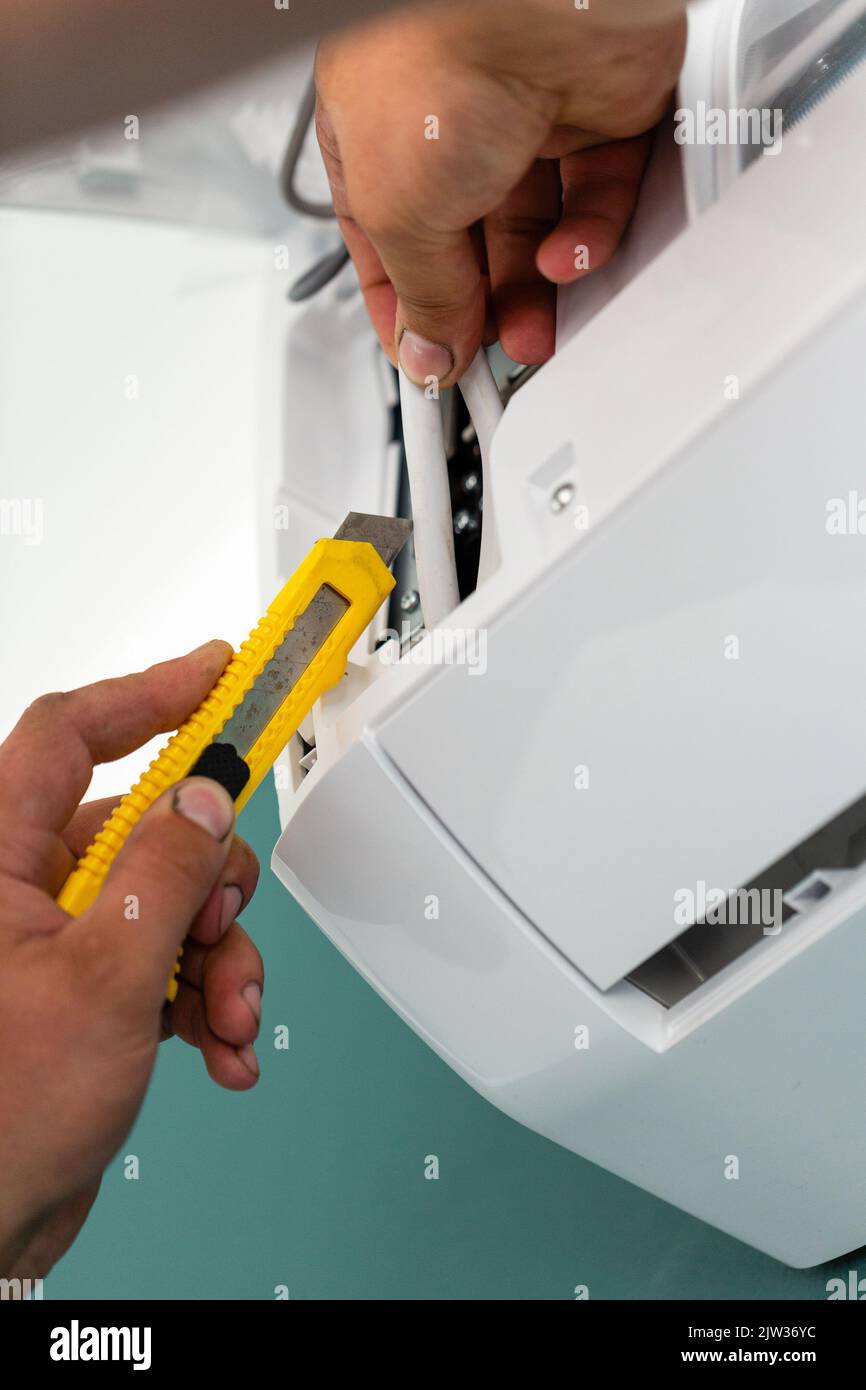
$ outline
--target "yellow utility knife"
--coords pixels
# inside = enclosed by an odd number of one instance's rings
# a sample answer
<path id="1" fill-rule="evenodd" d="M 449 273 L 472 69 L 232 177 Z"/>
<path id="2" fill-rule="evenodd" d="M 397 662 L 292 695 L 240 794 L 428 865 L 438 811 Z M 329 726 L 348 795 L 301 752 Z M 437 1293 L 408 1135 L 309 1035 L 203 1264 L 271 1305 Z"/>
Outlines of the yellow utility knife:
<path id="1" fill-rule="evenodd" d="M 169 741 L 129 793 L 121 801 L 67 879 L 56 900 L 73 917 L 82 914 L 96 898 L 112 862 L 141 815 L 168 787 L 193 774 L 211 777 L 226 788 L 240 811 L 320 696 L 344 676 L 349 652 L 396 584 L 389 567 L 411 533 L 413 524 L 407 520 L 350 512 L 333 538 L 318 541 L 235 655 L 209 695 Z M 180 955 L 165 993 L 169 1003 L 176 997 Z"/>

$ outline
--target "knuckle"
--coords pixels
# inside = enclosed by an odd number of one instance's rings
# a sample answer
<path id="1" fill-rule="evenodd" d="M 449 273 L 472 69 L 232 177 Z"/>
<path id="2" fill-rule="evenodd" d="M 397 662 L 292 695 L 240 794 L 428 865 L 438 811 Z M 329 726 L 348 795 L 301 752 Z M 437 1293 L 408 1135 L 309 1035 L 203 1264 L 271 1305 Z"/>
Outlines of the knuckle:
<path id="1" fill-rule="evenodd" d="M 235 922 L 228 929 L 224 938 L 231 953 L 243 961 L 244 970 L 251 978 L 261 981 L 264 971 L 264 964 L 262 955 L 250 936 L 240 924 Z M 212 955 L 205 963 L 206 971 L 216 959 Z"/>
<path id="2" fill-rule="evenodd" d="M 393 207 L 385 197 L 371 196 L 354 188 L 350 192 L 350 202 L 353 218 L 372 242 L 380 249 L 389 248 L 402 242 L 406 236 L 405 219 L 401 216 L 399 208 Z"/>
<path id="3" fill-rule="evenodd" d="M 215 876 L 213 867 L 204 861 L 200 852 L 182 848 L 176 843 L 165 851 L 156 852 L 152 855 L 154 872 L 158 873 L 168 895 L 183 900 L 196 900 Z"/>
<path id="4" fill-rule="evenodd" d="M 241 870 L 250 886 L 250 894 L 258 881 L 260 873 L 260 864 L 257 856 L 248 842 L 240 837 L 236 837 L 236 844 L 239 857 Z"/>
<path id="5" fill-rule="evenodd" d="M 179 824 L 168 823 L 161 817 L 144 816 L 136 832 L 134 870 L 124 876 L 128 879 L 138 874 L 143 880 L 160 883 L 166 896 L 193 900 L 215 879 L 223 854 L 219 843 L 200 829 L 177 818 Z"/>
<path id="6" fill-rule="evenodd" d="M 346 178 L 354 217 L 371 240 L 380 248 L 393 254 L 402 254 L 411 260 L 422 259 L 437 248 L 441 239 L 436 223 L 437 201 L 431 198 L 429 184 L 420 179 L 416 166 L 401 159 L 397 151 L 385 151 L 380 165 L 365 168 L 361 178 L 356 159 L 351 167 L 346 166 Z"/>
<path id="7" fill-rule="evenodd" d="M 400 303 L 405 313 L 423 321 L 421 328 L 427 327 L 431 323 L 446 322 L 459 313 L 462 306 L 460 302 L 451 297 L 434 283 L 427 285 L 411 285 L 407 287 L 399 286 Z"/>
<path id="8" fill-rule="evenodd" d="M 23 718 L 31 722 L 48 723 L 55 723 L 65 719 L 69 705 L 69 695 L 65 692 L 49 692 L 36 698 L 25 711 Z"/>
<path id="9" fill-rule="evenodd" d="M 315 129 L 317 141 L 323 155 L 337 164 L 340 159 L 340 154 L 338 141 L 330 115 L 320 100 L 316 105 L 315 120 Z"/>

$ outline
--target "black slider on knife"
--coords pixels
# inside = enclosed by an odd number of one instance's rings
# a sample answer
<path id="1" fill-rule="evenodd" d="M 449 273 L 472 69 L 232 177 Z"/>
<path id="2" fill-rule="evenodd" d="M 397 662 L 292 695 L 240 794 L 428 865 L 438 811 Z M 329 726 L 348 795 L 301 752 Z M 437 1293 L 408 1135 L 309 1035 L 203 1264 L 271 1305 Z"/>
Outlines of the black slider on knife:
<path id="1" fill-rule="evenodd" d="M 217 782 L 229 793 L 233 801 L 237 799 L 249 780 L 251 774 L 248 766 L 231 744 L 214 742 L 207 747 L 190 770 L 188 776 L 205 776 Z"/>

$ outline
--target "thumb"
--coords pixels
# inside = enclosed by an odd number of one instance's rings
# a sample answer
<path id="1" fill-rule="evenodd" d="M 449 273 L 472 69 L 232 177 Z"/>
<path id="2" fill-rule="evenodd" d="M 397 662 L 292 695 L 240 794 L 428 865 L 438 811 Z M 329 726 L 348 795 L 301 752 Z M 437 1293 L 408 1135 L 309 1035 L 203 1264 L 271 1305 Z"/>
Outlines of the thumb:
<path id="1" fill-rule="evenodd" d="M 383 266 L 397 294 L 395 347 L 400 365 L 411 381 L 423 386 L 431 384 L 431 377 L 442 388 L 456 382 L 473 360 L 481 344 L 485 318 L 485 286 L 476 252 L 468 231 L 435 233 L 426 228 L 420 236 L 409 232 L 379 241 L 377 247 Z"/>
<path id="2" fill-rule="evenodd" d="M 65 933 L 70 949 L 84 956 L 84 977 L 126 1008 L 132 1006 L 150 1015 L 161 1005 L 179 946 L 217 879 L 230 850 L 235 815 L 232 797 L 216 782 L 204 777 L 191 777 L 168 789 L 145 813 L 118 854 L 94 905 Z"/>

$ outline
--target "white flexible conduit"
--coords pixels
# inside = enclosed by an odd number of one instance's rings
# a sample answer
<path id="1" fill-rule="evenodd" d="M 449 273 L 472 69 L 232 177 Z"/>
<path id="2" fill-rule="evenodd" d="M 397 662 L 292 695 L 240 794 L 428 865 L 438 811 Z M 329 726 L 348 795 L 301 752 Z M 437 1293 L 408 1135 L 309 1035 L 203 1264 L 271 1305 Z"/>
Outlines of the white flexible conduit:
<path id="1" fill-rule="evenodd" d="M 414 543 L 419 590 L 426 629 L 430 630 L 439 625 L 459 603 L 454 547 L 452 514 L 441 408 L 438 399 L 427 399 L 424 388 L 414 385 L 400 370 L 399 377 L 403 431 L 414 524 Z M 478 583 L 489 576 L 499 560 L 493 518 L 493 491 L 489 463 L 490 444 L 503 407 L 485 352 L 481 348 L 459 384 L 477 434 L 482 460 L 483 496 L 483 521 Z"/>
<path id="2" fill-rule="evenodd" d="M 481 547 L 477 583 L 481 583 L 491 575 L 498 565 L 499 557 L 494 515 L 494 494 L 490 455 L 492 439 L 503 412 L 502 400 L 485 351 L 481 348 L 458 384 L 475 429 L 482 459 L 483 502 Z"/>
<path id="3" fill-rule="evenodd" d="M 452 516 L 442 416 L 438 399 L 427 399 L 425 389 L 411 382 L 400 369 L 399 375 L 402 423 L 414 527 L 414 547 L 419 590 L 425 625 L 428 630 L 434 629 L 457 605 L 459 598 L 454 547 Z"/>

